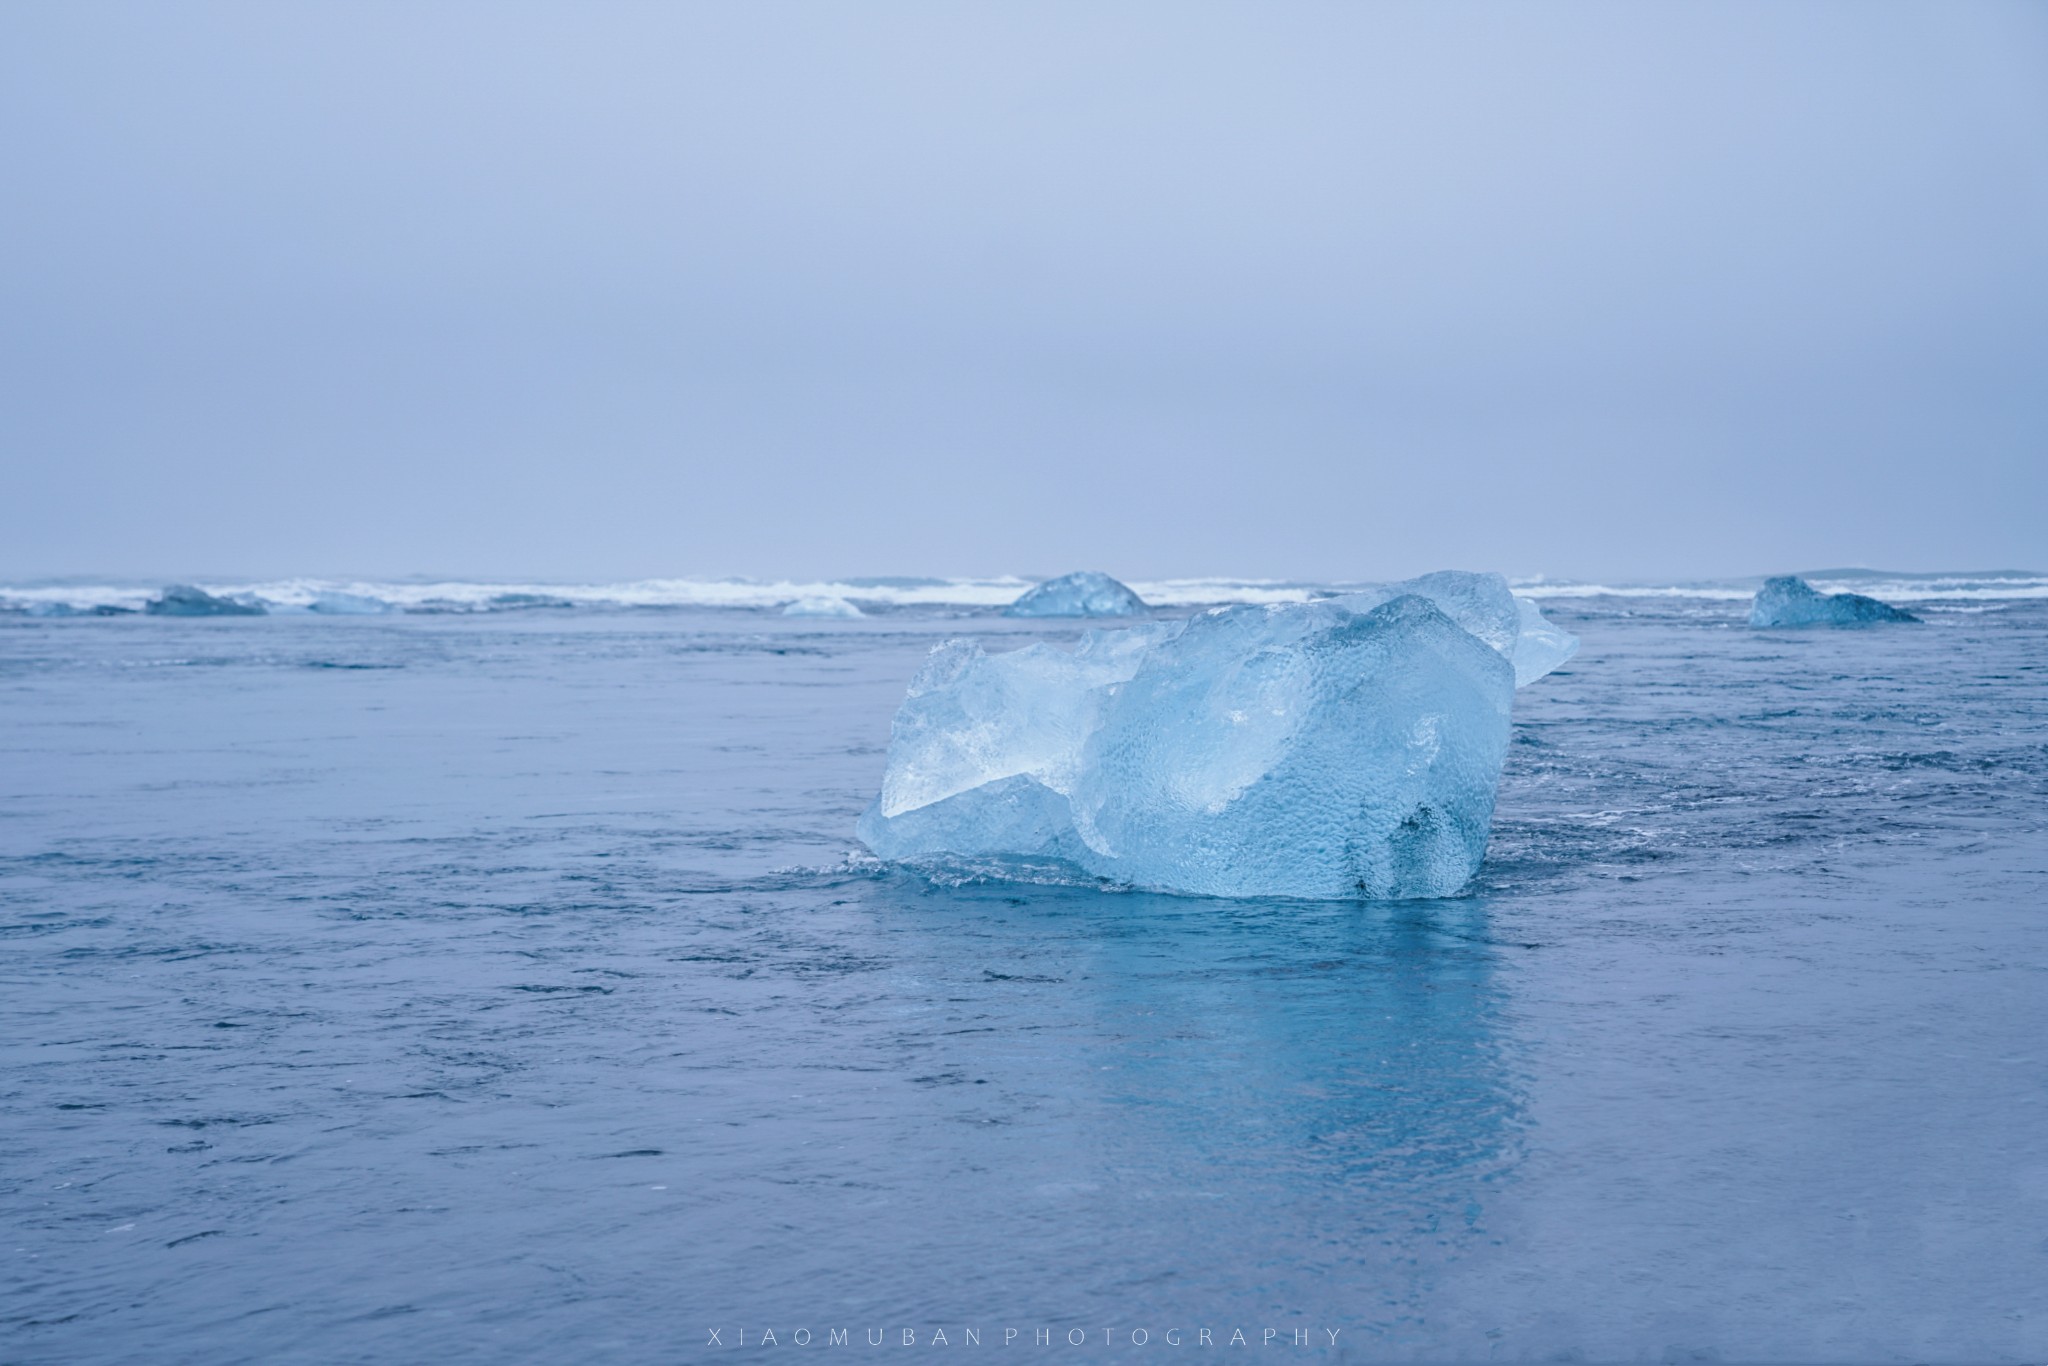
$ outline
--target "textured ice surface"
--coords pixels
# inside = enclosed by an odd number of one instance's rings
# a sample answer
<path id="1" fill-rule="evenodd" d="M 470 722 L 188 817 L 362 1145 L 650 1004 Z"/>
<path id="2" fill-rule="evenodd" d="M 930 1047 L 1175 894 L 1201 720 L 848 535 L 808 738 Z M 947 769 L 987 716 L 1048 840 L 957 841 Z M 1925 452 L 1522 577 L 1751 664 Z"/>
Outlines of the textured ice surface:
<path id="1" fill-rule="evenodd" d="M 970 640 L 942 644 L 915 678 L 896 720 L 881 794 L 859 822 L 859 837 L 883 859 L 1016 875 L 1063 869 L 1147 889 L 1205 895 L 1321 898 L 1443 896 L 1460 889 L 1483 857 L 1520 665 L 1534 678 L 1570 655 L 1577 642 L 1516 601 L 1498 575 L 1438 574 L 1383 590 L 1303 603 L 1214 609 L 1189 621 L 1089 633 L 1072 653 L 1041 644 L 991 656 Z"/>
<path id="2" fill-rule="evenodd" d="M 1860 626 L 1888 622 L 1916 622 L 1920 618 L 1867 596 L 1852 593 L 1822 594 L 1796 575 L 1769 578 L 1755 597 L 1749 620 L 1751 627 Z"/>
<path id="3" fill-rule="evenodd" d="M 1579 642 L 1577 637 L 1548 621 L 1533 601 L 1517 597 L 1518 631 L 1511 658 L 1515 671 L 1517 689 L 1524 687 L 1561 667 L 1577 653 Z"/>
<path id="4" fill-rule="evenodd" d="M 1578 638 L 1548 622 L 1534 603 L 1514 597 L 1504 577 L 1498 574 L 1443 571 L 1339 598 L 1335 600 L 1362 611 L 1406 593 L 1426 597 L 1455 622 L 1514 662 L 1517 688 L 1537 680 L 1568 661 L 1577 652 Z"/>
<path id="5" fill-rule="evenodd" d="M 1146 604 L 1127 586 L 1106 574 L 1094 571 L 1081 571 L 1044 582 L 1023 594 L 1005 610 L 1005 615 L 1023 617 L 1101 617 L 1134 615 L 1146 611 Z"/>
<path id="6" fill-rule="evenodd" d="M 197 616 L 262 615 L 266 612 L 262 606 L 215 596 L 191 585 L 172 585 L 146 604 L 145 611 L 152 615 Z"/>
<path id="7" fill-rule="evenodd" d="M 1115 686 L 1134 677 L 1147 652 L 1180 630 L 1179 624 L 1146 624 L 1123 631 L 1090 631 L 1072 653 L 1040 643 L 992 656 L 972 641 L 954 640 L 937 647 L 913 681 L 894 721 L 888 766 L 877 802 L 863 820 L 862 835 L 877 852 L 889 855 L 867 832 L 871 825 L 888 848 L 900 850 L 986 852 L 1065 856 L 1070 842 L 1050 836 L 1021 843 L 996 828 L 1022 822 L 1035 828 L 1043 805 L 1032 788 L 1055 797 L 1061 834 L 1071 826 L 1066 801 L 1079 779 L 1086 743 L 1098 729 Z"/>
<path id="8" fill-rule="evenodd" d="M 782 615 L 790 617 L 841 618 L 858 618 L 864 615 L 860 608 L 842 597 L 807 596 L 791 602 L 783 608 Z"/>

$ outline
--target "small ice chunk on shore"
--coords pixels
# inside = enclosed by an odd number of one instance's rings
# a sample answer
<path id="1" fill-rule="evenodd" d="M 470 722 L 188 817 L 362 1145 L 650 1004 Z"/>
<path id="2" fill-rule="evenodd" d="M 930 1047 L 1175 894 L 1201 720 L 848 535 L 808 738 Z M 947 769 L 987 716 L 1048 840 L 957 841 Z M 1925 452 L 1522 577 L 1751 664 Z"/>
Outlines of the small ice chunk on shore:
<path id="1" fill-rule="evenodd" d="M 1779 576 L 1768 579 L 1755 597 L 1748 624 L 1756 628 L 1820 626 L 1842 626 L 1857 627 L 1889 622 L 1918 622 L 1919 617 L 1867 596 L 1852 593 L 1822 594 L 1798 576 Z"/>
<path id="2" fill-rule="evenodd" d="M 177 616 L 242 616 L 266 614 L 264 606 L 212 595 L 192 585 L 172 585 L 145 604 L 145 612 L 152 615 Z"/>
<path id="3" fill-rule="evenodd" d="M 1015 617 L 1110 617 L 1137 615 L 1147 611 L 1147 605 L 1126 585 L 1104 573 L 1093 571 L 1080 571 L 1046 581 L 1027 591 L 1005 609 L 1005 615 Z"/>
<path id="4" fill-rule="evenodd" d="M 856 828 L 878 857 L 932 868 L 1039 877 L 1049 866 L 1134 887 L 1198 895 L 1346 899 L 1450 896 L 1470 879 L 1484 854 L 1520 664 L 1537 676 L 1569 657 L 1577 642 L 1512 597 L 1499 575 L 1443 574 L 1374 592 L 1300 603 L 1216 608 L 1190 620 L 1089 632 L 1072 653 L 1041 644 L 991 656 L 970 640 L 940 645 L 914 680 L 895 721 L 882 791 Z"/>
<path id="5" fill-rule="evenodd" d="M 857 605 L 843 598 L 824 596 L 807 596 L 791 602 L 782 609 L 782 615 L 789 617 L 830 618 L 859 618 L 865 615 Z"/>

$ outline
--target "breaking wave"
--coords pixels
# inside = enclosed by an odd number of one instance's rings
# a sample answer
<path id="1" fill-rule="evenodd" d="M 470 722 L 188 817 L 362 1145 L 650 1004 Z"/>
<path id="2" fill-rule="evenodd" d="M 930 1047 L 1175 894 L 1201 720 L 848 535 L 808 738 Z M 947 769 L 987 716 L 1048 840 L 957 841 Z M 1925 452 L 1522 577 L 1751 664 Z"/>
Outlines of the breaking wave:
<path id="1" fill-rule="evenodd" d="M 273 580 L 198 580 L 196 586 L 213 595 L 283 614 L 477 613 L 587 609 L 751 610 L 779 612 L 795 603 L 842 603 L 866 613 L 912 610 L 973 613 L 1004 608 L 1038 580 L 1007 574 L 995 577 L 861 577 L 834 579 L 659 578 L 607 583 L 458 580 L 382 580 L 303 577 Z M 2019 570 L 1917 573 L 1833 569 L 1801 574 L 1823 592 L 1853 591 L 1890 602 L 1968 605 L 2048 598 L 2048 574 Z M 1211 577 L 1126 581 L 1150 606 L 1181 611 L 1209 605 L 1287 603 L 1372 587 L 1371 581 L 1308 581 Z M 1516 594 L 1533 599 L 1581 601 L 1596 611 L 1600 600 L 1701 605 L 1747 603 L 1763 580 L 1758 577 L 1674 583 L 1603 583 L 1533 577 L 1510 579 Z M 0 585 L 0 612 L 41 616 L 112 615 L 139 612 L 165 589 L 164 582 L 47 580 Z"/>

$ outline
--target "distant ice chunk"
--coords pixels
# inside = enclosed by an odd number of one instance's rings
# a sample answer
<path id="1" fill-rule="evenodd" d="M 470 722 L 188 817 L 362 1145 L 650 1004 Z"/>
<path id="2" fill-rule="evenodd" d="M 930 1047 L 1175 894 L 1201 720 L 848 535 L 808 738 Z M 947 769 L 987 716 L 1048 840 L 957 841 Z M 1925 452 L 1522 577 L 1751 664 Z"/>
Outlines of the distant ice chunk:
<path id="1" fill-rule="evenodd" d="M 515 591 L 497 593 L 488 598 L 485 603 L 486 610 L 503 611 L 543 609 L 572 609 L 577 605 L 570 599 L 554 595 Z"/>
<path id="2" fill-rule="evenodd" d="M 148 614 L 171 616 L 234 616 L 265 615 L 265 608 L 261 605 L 213 595 L 191 585 L 172 585 L 146 604 L 144 609 Z"/>
<path id="3" fill-rule="evenodd" d="M 967 640 L 940 645 L 913 681 L 895 722 L 881 793 L 857 825 L 861 840 L 885 860 L 1009 875 L 1054 868 L 1135 887 L 1200 895 L 1341 899 L 1449 896 L 1468 882 L 1484 854 L 1520 664 L 1541 676 L 1577 644 L 1516 601 L 1496 575 L 1435 575 L 1387 590 L 1302 603 L 1218 608 L 1186 621 L 1089 632 L 1072 653 L 1040 644 L 993 656 Z"/>
<path id="4" fill-rule="evenodd" d="M 1112 617 L 1137 615 L 1147 611 L 1147 605 L 1127 586 L 1106 574 L 1095 571 L 1080 571 L 1046 581 L 1027 591 L 1005 609 L 1005 615 L 1016 617 Z"/>
<path id="5" fill-rule="evenodd" d="M 333 590 L 322 590 L 316 592 L 304 608 L 311 613 L 326 615 L 373 615 L 390 613 L 398 610 L 395 605 L 376 597 Z"/>
<path id="6" fill-rule="evenodd" d="M 782 609 L 782 615 L 789 617 L 832 618 L 858 618 L 865 615 L 857 605 L 843 598 L 824 596 L 807 596 L 791 602 Z"/>
<path id="7" fill-rule="evenodd" d="M 100 617 L 131 615 L 137 613 L 135 608 L 110 603 L 96 603 L 81 607 L 61 600 L 37 599 L 10 610 L 19 610 L 32 617 L 47 618 Z"/>
<path id="8" fill-rule="evenodd" d="M 1919 622 L 1919 617 L 1869 597 L 1852 593 L 1822 594 L 1796 575 L 1769 578 L 1755 597 L 1748 625 L 1758 628 L 1821 626 L 1862 626 L 1890 622 Z"/>

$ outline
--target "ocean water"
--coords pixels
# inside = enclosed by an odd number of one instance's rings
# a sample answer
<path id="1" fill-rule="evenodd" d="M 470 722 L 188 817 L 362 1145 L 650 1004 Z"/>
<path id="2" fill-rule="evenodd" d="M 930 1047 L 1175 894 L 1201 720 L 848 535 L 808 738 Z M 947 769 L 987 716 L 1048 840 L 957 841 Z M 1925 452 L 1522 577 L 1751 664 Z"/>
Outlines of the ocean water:
<path id="1" fill-rule="evenodd" d="M 37 1363 L 733 1360 L 919 1349 L 1126 1361 L 1237 1351 L 1354 1361 L 2048 1361 L 2048 607 L 2038 578 L 1953 576 L 1887 583 L 1927 624 L 1856 632 L 1750 632 L 1740 587 L 1529 587 L 1584 646 L 1566 669 L 1522 692 L 1487 865 L 1464 897 L 1398 904 L 1227 902 L 1003 884 L 934 885 L 858 858 L 850 827 L 878 784 L 891 714 L 920 658 L 941 638 L 1063 639 L 1070 626 L 1004 620 L 941 580 L 837 585 L 866 619 L 783 619 L 798 584 L 718 607 L 545 590 L 574 607 L 190 620 L 0 616 L 0 1361 Z M 0 598 L 89 608 L 135 586 L 24 585 Z M 1187 599 L 1312 591 L 1313 585 L 1207 585 Z"/>

